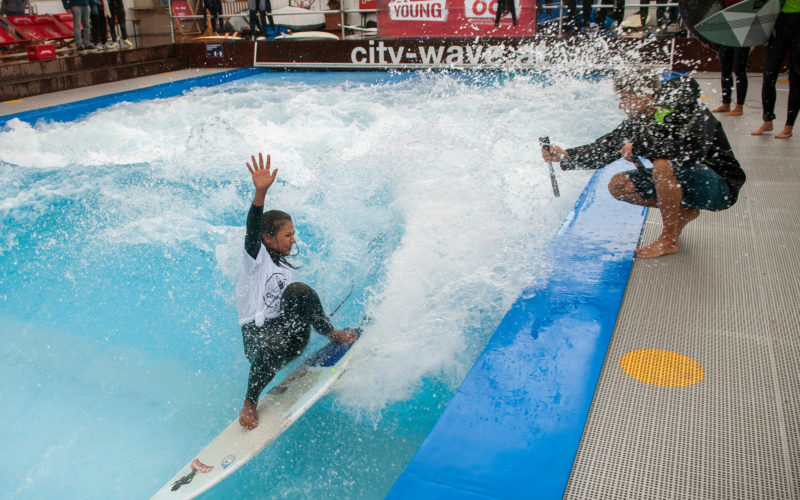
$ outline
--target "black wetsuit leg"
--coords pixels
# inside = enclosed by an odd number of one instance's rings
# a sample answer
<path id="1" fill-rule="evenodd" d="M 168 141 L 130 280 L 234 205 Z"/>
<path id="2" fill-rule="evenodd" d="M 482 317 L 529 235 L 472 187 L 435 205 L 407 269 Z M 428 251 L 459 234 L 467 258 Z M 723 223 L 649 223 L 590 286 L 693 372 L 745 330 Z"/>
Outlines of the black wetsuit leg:
<path id="1" fill-rule="evenodd" d="M 745 104 L 748 87 L 747 68 L 749 62 L 750 48 L 748 47 L 743 47 L 741 48 L 734 48 L 733 65 L 733 71 L 736 77 L 736 104 L 741 106 Z"/>
<path id="2" fill-rule="evenodd" d="M 734 73 L 736 76 L 736 104 L 743 105 L 745 102 L 748 85 L 748 81 L 746 73 L 747 67 L 749 60 L 749 47 L 741 48 L 722 46 L 717 48 L 721 75 L 722 101 L 725 105 L 732 103 L 732 91 L 734 84 Z"/>
<path id="3" fill-rule="evenodd" d="M 257 327 L 254 322 L 242 326 L 243 343 L 246 356 L 251 363 L 246 399 L 255 404 L 263 390 L 281 368 L 301 354 L 307 346 L 312 325 L 320 334 L 329 335 L 334 329 L 323 309 L 317 293 L 311 288 L 303 283 L 296 282 L 289 285 L 283 293 L 281 302 L 282 312 L 280 317 L 267 319 L 262 327 Z"/>
<path id="4" fill-rule="evenodd" d="M 776 84 L 782 62 L 788 52 L 790 56 L 789 78 L 790 84 L 788 111 L 786 125 L 793 125 L 800 108 L 800 13 L 782 13 L 779 16 L 772 34 L 770 38 L 763 65 L 762 103 L 763 121 L 773 121 L 776 117 L 774 111 L 776 99 Z"/>

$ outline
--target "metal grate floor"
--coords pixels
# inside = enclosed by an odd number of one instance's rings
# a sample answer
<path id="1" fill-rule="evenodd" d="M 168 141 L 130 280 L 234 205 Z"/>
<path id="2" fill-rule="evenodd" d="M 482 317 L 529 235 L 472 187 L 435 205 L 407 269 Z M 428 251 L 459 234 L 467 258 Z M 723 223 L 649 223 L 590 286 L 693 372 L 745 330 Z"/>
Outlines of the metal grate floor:
<path id="1" fill-rule="evenodd" d="M 788 92 L 787 76 L 779 77 L 776 132 L 757 138 L 749 134 L 761 124 L 760 94 L 761 76 L 751 74 L 744 116 L 719 117 L 748 178 L 735 207 L 719 213 L 704 212 L 683 231 L 680 253 L 655 260 L 636 260 L 564 498 L 568 499 L 800 499 L 800 131 L 788 140 L 776 140 L 773 135 L 783 128 Z M 649 385 L 626 374 L 619 364 L 623 355 L 641 349 L 658 349 L 686 355 L 701 365 L 706 376 L 698 383 L 684 387 Z M 718 72 L 696 75 L 712 109 L 721 102 Z M 657 238 L 662 224 L 657 210 L 649 211 L 641 241 L 644 245 Z"/>

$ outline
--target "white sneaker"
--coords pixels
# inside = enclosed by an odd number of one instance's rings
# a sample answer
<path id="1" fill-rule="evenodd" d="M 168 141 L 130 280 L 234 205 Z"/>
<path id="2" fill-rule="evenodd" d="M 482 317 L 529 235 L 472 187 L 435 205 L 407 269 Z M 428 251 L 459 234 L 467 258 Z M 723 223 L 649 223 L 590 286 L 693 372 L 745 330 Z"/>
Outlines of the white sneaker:
<path id="1" fill-rule="evenodd" d="M 129 49 L 133 48 L 133 44 L 130 40 L 126 39 L 122 39 L 120 43 L 120 48 L 124 48 Z"/>
<path id="2" fill-rule="evenodd" d="M 115 50 L 119 47 L 117 47 L 117 43 L 113 41 L 108 41 L 105 45 L 105 50 Z"/>

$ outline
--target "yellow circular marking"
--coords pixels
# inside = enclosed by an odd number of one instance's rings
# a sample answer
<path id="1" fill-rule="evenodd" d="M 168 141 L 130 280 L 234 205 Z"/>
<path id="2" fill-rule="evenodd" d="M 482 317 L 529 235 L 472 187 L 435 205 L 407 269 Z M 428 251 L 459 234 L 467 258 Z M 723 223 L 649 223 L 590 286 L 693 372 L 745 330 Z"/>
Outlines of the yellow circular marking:
<path id="1" fill-rule="evenodd" d="M 642 349 L 629 352 L 621 357 L 620 366 L 625 373 L 639 381 L 653 385 L 668 387 L 686 387 L 697 383 L 704 379 L 705 373 L 703 367 L 693 359 L 681 354 L 665 350 L 651 349 Z"/>

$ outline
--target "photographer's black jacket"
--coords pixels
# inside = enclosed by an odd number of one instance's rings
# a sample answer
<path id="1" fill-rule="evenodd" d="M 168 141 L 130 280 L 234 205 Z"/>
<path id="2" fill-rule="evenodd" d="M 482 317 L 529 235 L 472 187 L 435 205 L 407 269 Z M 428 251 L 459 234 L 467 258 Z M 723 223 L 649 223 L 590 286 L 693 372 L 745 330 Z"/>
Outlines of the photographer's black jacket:
<path id="1" fill-rule="evenodd" d="M 679 164 L 690 163 L 703 163 L 722 177 L 730 187 L 733 205 L 746 177 L 734 155 L 721 124 L 706 107 L 699 103 L 700 89 L 696 81 L 688 77 L 678 77 L 665 82 L 655 97 L 658 109 L 653 116 L 638 117 L 625 120 L 617 128 L 590 144 L 567 149 L 569 157 L 560 163 L 563 170 L 601 168 L 620 158 L 620 149 L 628 142 L 633 143 L 633 154 L 650 160 L 667 159 Z"/>

